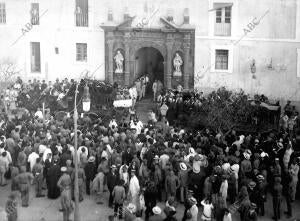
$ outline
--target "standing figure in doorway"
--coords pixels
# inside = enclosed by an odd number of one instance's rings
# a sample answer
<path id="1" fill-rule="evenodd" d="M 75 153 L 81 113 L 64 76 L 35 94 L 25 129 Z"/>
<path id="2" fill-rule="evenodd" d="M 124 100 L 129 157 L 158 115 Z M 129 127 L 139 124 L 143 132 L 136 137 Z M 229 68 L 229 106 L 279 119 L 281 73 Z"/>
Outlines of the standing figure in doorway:
<path id="1" fill-rule="evenodd" d="M 153 94 L 153 100 L 155 103 L 156 100 L 158 88 L 158 82 L 156 79 L 152 86 Z"/>
<path id="2" fill-rule="evenodd" d="M 141 79 L 137 79 L 137 81 L 135 82 L 137 93 L 137 100 L 141 100 L 142 96 L 141 92 L 142 94 L 142 83 Z"/>
<path id="3" fill-rule="evenodd" d="M 147 78 L 143 77 L 141 79 L 141 98 L 144 98 L 146 94 L 146 85 L 147 87 L 146 79 Z"/>

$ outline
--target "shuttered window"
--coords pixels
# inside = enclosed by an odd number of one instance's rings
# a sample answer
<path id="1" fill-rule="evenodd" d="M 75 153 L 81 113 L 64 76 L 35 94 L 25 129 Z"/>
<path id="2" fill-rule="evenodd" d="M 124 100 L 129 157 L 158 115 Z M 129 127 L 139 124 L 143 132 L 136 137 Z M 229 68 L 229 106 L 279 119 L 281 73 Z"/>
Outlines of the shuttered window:
<path id="1" fill-rule="evenodd" d="M 34 25 L 39 25 L 39 3 L 32 3 L 31 6 L 31 24 Z"/>
<path id="2" fill-rule="evenodd" d="M 5 3 L 0 3 L 0 24 L 5 24 L 6 22 L 6 12 Z"/>
<path id="3" fill-rule="evenodd" d="M 76 26 L 81 27 L 88 27 L 88 0 L 74 0 L 76 1 L 75 8 L 75 18 Z"/>
<path id="4" fill-rule="evenodd" d="M 215 63 L 215 69 L 218 70 L 228 70 L 228 57 L 229 53 L 228 50 L 216 50 L 215 56 L 216 54 Z"/>
<path id="5" fill-rule="evenodd" d="M 87 44 L 85 43 L 76 43 L 76 61 L 87 61 Z"/>
<path id="6" fill-rule="evenodd" d="M 32 42 L 30 43 L 31 47 L 31 72 L 41 72 L 41 66 L 40 49 L 40 42 Z"/>

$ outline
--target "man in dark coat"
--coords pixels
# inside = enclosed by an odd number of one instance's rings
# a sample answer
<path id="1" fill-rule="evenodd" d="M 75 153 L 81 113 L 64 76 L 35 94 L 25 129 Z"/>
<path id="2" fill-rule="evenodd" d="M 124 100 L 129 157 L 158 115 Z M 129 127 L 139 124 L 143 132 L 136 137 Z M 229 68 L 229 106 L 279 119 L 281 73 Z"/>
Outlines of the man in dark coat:
<path id="1" fill-rule="evenodd" d="M 107 183 L 108 189 L 110 193 L 109 198 L 109 207 L 112 207 L 113 205 L 113 196 L 112 194 L 113 190 L 117 183 L 118 179 L 118 177 L 116 171 L 116 167 L 117 166 L 113 165 L 112 164 L 111 169 L 107 176 Z"/>
<path id="2" fill-rule="evenodd" d="M 152 210 L 156 205 L 156 200 L 158 196 L 157 195 L 157 189 L 154 182 L 150 181 L 148 184 L 146 189 L 144 193 L 144 197 L 146 209 L 145 214 L 145 219 L 146 221 L 148 220 L 150 215 L 152 215 Z"/>
<path id="3" fill-rule="evenodd" d="M 192 190 L 188 190 L 187 193 L 187 195 L 185 199 L 184 206 L 185 208 L 183 216 L 182 221 L 186 221 L 188 218 L 188 211 L 191 207 L 192 206 L 190 202 L 190 198 L 193 197 L 193 192 Z"/>
<path id="4" fill-rule="evenodd" d="M 57 160 L 54 160 L 54 162 L 52 166 L 49 169 L 47 173 L 48 187 L 48 198 L 53 199 L 57 199 L 60 195 L 60 190 L 58 186 L 57 187 L 57 183 L 61 175 L 61 172 L 60 167 Z"/>
<path id="5" fill-rule="evenodd" d="M 287 211 L 283 212 L 287 215 L 287 218 L 291 218 L 292 216 L 292 187 L 289 185 L 292 179 L 290 175 L 289 174 L 285 174 L 283 182 L 283 186 L 285 187 L 283 191 L 284 196 L 285 196 L 287 208 Z"/>
<path id="6" fill-rule="evenodd" d="M 274 215 L 273 219 L 276 221 L 278 221 L 280 218 L 281 206 L 282 194 L 283 186 L 281 184 L 281 178 L 279 177 L 275 177 L 274 181 L 273 194 L 273 205 Z"/>
<path id="7" fill-rule="evenodd" d="M 122 155 L 122 164 L 124 164 L 129 165 L 133 158 L 133 155 L 132 155 L 130 147 L 127 147 L 127 149 Z"/>
<path id="8" fill-rule="evenodd" d="M 86 192 L 89 196 L 90 194 L 90 183 L 94 180 L 96 172 L 95 159 L 96 158 L 92 156 L 88 159 L 88 163 L 87 163 L 84 168 L 86 179 Z"/>
<path id="9" fill-rule="evenodd" d="M 65 167 L 66 166 L 66 162 L 67 160 L 71 160 L 72 159 L 71 152 L 65 148 L 63 148 L 62 155 L 60 157 L 60 165 L 61 167 Z"/>
<path id="10" fill-rule="evenodd" d="M 52 165 L 51 160 L 51 154 L 50 152 L 47 156 L 47 157 L 44 163 L 43 178 L 47 180 L 46 181 L 47 189 L 49 189 L 49 182 L 48 171 Z M 44 155 L 40 154 L 40 158 Z"/>

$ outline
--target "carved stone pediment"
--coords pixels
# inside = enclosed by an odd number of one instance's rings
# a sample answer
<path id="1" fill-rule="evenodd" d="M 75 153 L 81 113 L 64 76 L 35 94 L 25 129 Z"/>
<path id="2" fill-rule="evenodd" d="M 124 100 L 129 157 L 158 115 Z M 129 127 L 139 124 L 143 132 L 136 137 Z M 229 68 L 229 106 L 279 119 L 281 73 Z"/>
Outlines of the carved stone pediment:
<path id="1" fill-rule="evenodd" d="M 178 30 L 178 28 L 176 24 L 167 20 L 168 19 L 161 17 L 163 18 L 160 18 L 161 23 L 163 24 L 166 29 L 176 31 Z"/>
<path id="2" fill-rule="evenodd" d="M 142 18 L 135 16 L 126 19 L 122 22 L 121 23 L 111 22 L 103 23 L 100 27 L 105 30 L 110 30 L 110 31 L 114 30 L 133 31 L 138 31 L 151 30 L 155 29 L 156 30 L 160 30 L 164 32 L 181 32 L 185 30 L 185 27 L 180 27 L 178 26 L 173 22 L 168 21 L 165 17 L 161 17 L 156 20 L 158 20 L 155 25 L 148 25 L 148 23 L 147 18 Z"/>
<path id="3" fill-rule="evenodd" d="M 132 23 L 136 16 L 132 16 L 134 17 L 129 17 L 129 18 L 123 21 L 123 22 L 116 26 L 116 28 L 121 29 L 125 28 L 129 28 L 132 27 Z"/>

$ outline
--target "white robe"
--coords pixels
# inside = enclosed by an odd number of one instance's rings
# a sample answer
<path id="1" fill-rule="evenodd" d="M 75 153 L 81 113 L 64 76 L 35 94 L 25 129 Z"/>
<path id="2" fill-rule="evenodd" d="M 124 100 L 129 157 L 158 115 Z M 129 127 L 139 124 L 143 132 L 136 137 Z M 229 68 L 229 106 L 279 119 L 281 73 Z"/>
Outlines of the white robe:
<path id="1" fill-rule="evenodd" d="M 130 179 L 129 186 L 129 193 L 131 197 L 132 201 L 131 202 L 137 206 L 138 204 L 140 188 L 139 182 L 136 176 L 134 176 Z"/>

